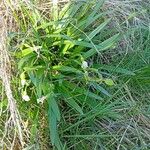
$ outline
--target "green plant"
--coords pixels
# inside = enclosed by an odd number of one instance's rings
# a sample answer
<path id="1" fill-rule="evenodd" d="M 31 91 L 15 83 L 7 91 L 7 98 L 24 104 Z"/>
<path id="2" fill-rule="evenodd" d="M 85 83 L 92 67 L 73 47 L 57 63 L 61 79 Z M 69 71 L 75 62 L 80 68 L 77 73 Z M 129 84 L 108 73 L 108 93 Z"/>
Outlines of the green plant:
<path id="1" fill-rule="evenodd" d="M 96 54 L 101 55 L 102 52 L 114 46 L 119 37 L 119 34 L 114 32 L 112 36 L 107 29 L 105 36 L 101 37 L 100 32 L 105 29 L 107 25 L 110 21 L 107 17 L 106 13 L 101 10 L 101 6 L 103 5 L 103 1 L 82 2 L 82 1 L 67 4 L 61 11 L 58 11 L 58 7 L 54 4 L 50 17 L 45 16 L 31 4 L 30 5 L 20 4 L 20 11 L 17 11 L 12 8 L 15 18 L 18 23 L 21 30 L 17 38 L 18 45 L 14 55 L 18 60 L 18 68 L 20 72 L 21 93 L 24 100 L 27 101 L 31 100 L 38 103 L 44 103 L 48 113 L 49 126 L 52 145 L 55 145 L 59 150 L 63 147 L 59 139 L 57 127 L 57 121 L 60 121 L 61 117 L 59 106 L 63 105 L 64 101 L 82 116 L 84 114 L 83 107 L 86 102 L 90 109 L 92 109 L 99 105 L 99 100 L 102 100 L 102 93 L 110 98 L 111 94 L 100 85 L 104 83 L 110 86 L 114 85 L 114 81 L 108 77 L 104 72 L 104 74 L 97 69 L 92 67 L 90 64 L 90 59 Z M 13 35 L 12 42 L 17 35 Z"/>
<path id="2" fill-rule="evenodd" d="M 49 11 L 49 3 L 46 3 L 46 10 L 42 0 L 40 8 L 36 0 L 34 4 L 29 1 L 19 2 L 15 6 L 9 5 L 18 24 L 19 29 L 19 33 L 9 33 L 10 40 L 9 44 L 11 52 L 13 51 L 13 56 L 18 57 L 15 60 L 18 64 L 20 79 L 17 75 L 13 79 L 12 85 L 13 94 L 17 101 L 21 115 L 25 124 L 25 129 L 30 129 L 29 136 L 29 142 L 26 138 L 26 149 L 51 149 L 51 143 L 49 142 L 49 125 L 52 144 L 59 149 L 88 149 L 107 149 L 111 150 L 118 149 L 149 149 L 150 134 L 149 133 L 149 114 L 150 110 L 149 103 L 149 46 L 150 40 L 149 35 L 149 2 L 144 0 L 142 1 L 127 1 L 117 0 L 119 1 L 106 0 L 102 7 L 103 1 L 83 1 L 83 0 L 67 4 L 62 11 L 58 11 L 58 5 L 53 6 L 51 14 Z M 2 115 L 0 130 L 4 131 L 3 129 L 7 114 L 4 110 L 8 107 L 6 101 L 0 102 Z M 116 30 L 123 33 L 123 37 L 117 46 L 114 42 L 121 37 L 116 35 Z M 4 145 L 7 145 L 10 137 L 8 132 L 8 140 L 4 138 Z M 109 41 L 114 34 L 114 39 Z M 16 91 L 19 82 L 20 86 Z M 50 120 L 48 125 L 47 117 Z"/>

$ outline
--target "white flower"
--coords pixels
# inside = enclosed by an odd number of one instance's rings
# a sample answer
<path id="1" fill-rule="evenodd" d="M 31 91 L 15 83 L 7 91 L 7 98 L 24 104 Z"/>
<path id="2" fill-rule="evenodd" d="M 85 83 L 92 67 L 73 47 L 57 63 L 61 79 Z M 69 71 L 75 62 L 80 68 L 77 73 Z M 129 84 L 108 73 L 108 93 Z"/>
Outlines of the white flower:
<path id="1" fill-rule="evenodd" d="M 42 103 L 42 105 L 44 101 L 47 97 L 48 96 L 44 96 L 42 97 L 38 99 L 37 98 L 37 103 Z"/>
<path id="2" fill-rule="evenodd" d="M 21 84 L 23 87 L 26 83 L 26 80 L 24 79 L 21 80 Z"/>
<path id="3" fill-rule="evenodd" d="M 83 61 L 81 67 L 84 69 L 88 68 L 88 63 L 85 61 Z"/>
<path id="4" fill-rule="evenodd" d="M 30 99 L 28 95 L 24 95 L 22 96 L 23 100 L 27 101 L 31 100 Z"/>
<path id="5" fill-rule="evenodd" d="M 22 95 L 22 99 L 26 101 L 29 101 L 30 99 L 30 98 L 27 94 L 25 90 Z"/>

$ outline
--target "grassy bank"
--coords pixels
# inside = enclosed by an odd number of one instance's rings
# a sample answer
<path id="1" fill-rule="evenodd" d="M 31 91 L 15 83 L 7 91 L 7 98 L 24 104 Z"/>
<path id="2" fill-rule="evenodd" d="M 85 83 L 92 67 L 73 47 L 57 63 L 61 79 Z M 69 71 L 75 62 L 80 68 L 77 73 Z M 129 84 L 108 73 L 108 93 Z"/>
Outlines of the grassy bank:
<path id="1" fill-rule="evenodd" d="M 10 124 L 6 126 L 9 114 L 7 110 L 7 98 L 2 94 L 1 109 L 1 127 L 0 125 L 2 140 L 1 145 L 2 149 L 9 149 L 12 145 L 12 140 L 14 145 L 12 149 L 24 149 L 46 150 L 50 149 L 79 150 L 122 150 L 135 149 L 146 150 L 150 149 L 150 97 L 150 22 L 150 4 L 147 0 L 130 2 L 128 1 L 95 0 L 93 1 L 75 1 L 68 3 L 63 2 L 58 5 L 53 3 L 32 1 L 19 2 L 15 4 L 11 2 L 7 2 L 7 6 L 13 17 L 14 26 L 14 30 L 8 32 L 7 42 L 8 51 L 11 56 L 12 68 L 12 73 L 11 84 L 14 97 L 22 119 L 21 126 L 23 133 L 24 147 L 22 148 L 16 129 Z M 5 132 L 9 128 L 9 132 Z M 2 93 L 4 90 L 1 88 Z"/>

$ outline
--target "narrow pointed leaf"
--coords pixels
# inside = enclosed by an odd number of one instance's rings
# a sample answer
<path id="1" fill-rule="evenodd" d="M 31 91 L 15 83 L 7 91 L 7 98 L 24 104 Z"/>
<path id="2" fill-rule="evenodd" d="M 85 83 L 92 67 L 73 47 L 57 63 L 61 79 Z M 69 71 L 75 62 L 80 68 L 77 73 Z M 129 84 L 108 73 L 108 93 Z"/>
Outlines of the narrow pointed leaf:
<path id="1" fill-rule="evenodd" d="M 50 131 L 50 136 L 52 145 L 54 145 L 56 140 L 57 130 L 57 120 L 55 115 L 50 105 L 48 112 L 49 127 Z"/>
<path id="2" fill-rule="evenodd" d="M 132 76 L 136 74 L 134 72 L 124 68 L 113 66 L 109 65 L 108 67 L 108 65 L 104 65 L 103 63 L 103 65 L 99 64 L 96 64 L 95 63 L 94 68 L 107 70 L 113 72 L 115 72 L 127 75 L 131 75 Z"/>
<path id="3" fill-rule="evenodd" d="M 104 27 L 109 23 L 110 19 L 107 20 L 101 24 L 94 30 L 89 34 L 87 39 L 85 40 L 92 40 Z"/>
<path id="4" fill-rule="evenodd" d="M 106 95 L 110 97 L 111 95 L 108 91 L 103 88 L 103 87 L 96 83 L 92 83 L 93 87 L 100 92 L 101 92 Z"/>
<path id="5" fill-rule="evenodd" d="M 58 66 L 53 66 L 53 70 L 57 70 L 61 71 L 66 72 L 78 73 L 82 73 L 83 72 L 72 67 L 66 66 L 56 65 Z"/>
<path id="6" fill-rule="evenodd" d="M 62 93 L 63 97 L 64 95 L 64 100 L 73 108 L 81 114 L 83 114 L 82 108 L 76 103 L 78 102 L 75 102 L 75 100 L 68 90 L 64 87 L 60 87 L 59 89 Z"/>
<path id="7" fill-rule="evenodd" d="M 115 35 L 101 43 L 97 46 L 97 47 L 99 51 L 100 52 L 105 50 L 113 46 L 117 40 L 119 36 L 119 34 L 117 34 Z M 86 59 L 92 56 L 98 52 L 94 49 L 92 49 L 88 51 L 83 54 L 83 57 Z"/>

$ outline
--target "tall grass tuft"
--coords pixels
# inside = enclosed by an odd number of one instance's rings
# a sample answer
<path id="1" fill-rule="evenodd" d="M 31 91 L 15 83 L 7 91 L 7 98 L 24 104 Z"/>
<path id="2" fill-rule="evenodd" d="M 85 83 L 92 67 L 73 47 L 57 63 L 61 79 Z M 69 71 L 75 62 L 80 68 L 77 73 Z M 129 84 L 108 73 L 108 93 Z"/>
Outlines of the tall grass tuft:
<path id="1" fill-rule="evenodd" d="M 148 134 L 149 130 L 147 127 L 148 121 L 149 104 L 148 99 L 149 92 L 147 87 L 149 86 L 149 29 L 148 16 L 149 9 L 147 1 L 126 1 L 100 0 L 86 1 L 81 0 L 69 2 L 60 7 L 60 3 L 46 3 L 47 7 L 45 8 L 44 2 L 40 2 L 43 8 L 34 1 L 20 1 L 14 8 L 14 4 L 7 2 L 10 8 L 18 25 L 18 32 L 13 32 L 8 35 L 9 40 L 10 52 L 15 59 L 18 72 L 14 78 L 15 82 L 19 88 L 15 92 L 24 118 L 26 126 L 31 128 L 30 132 L 31 146 L 26 148 L 43 149 L 49 149 L 51 146 L 57 149 L 108 149 L 112 150 L 117 149 L 143 149 L 148 147 L 148 141 L 150 138 Z M 50 143 L 47 135 L 50 135 Z M 46 9 L 50 4 L 51 8 Z"/>
<path id="2" fill-rule="evenodd" d="M 102 98 L 101 93 L 109 97 L 112 96 L 100 85 L 105 84 L 113 87 L 114 83 L 113 80 L 108 77 L 95 68 L 93 68 L 90 59 L 95 55 L 101 55 L 102 52 L 113 47 L 119 38 L 119 33 L 114 32 L 114 34 L 103 36 L 104 37 L 99 36 L 101 31 L 104 31 L 111 19 L 107 17 L 106 13 L 101 10 L 104 1 L 91 1 L 81 1 L 77 2 L 68 3 L 62 10 L 58 10 L 57 4 L 53 5 L 51 13 L 47 16 L 43 15 L 31 2 L 30 5 L 21 2 L 17 11 L 12 6 L 12 11 L 20 29 L 20 33 L 13 36 L 12 41 L 17 38 L 17 45 L 14 54 L 18 61 L 18 68 L 20 72 L 20 92 L 24 101 L 28 101 L 40 103 L 44 103 L 47 110 L 49 124 L 51 143 L 59 149 L 62 149 L 62 144 L 59 138 L 57 123 L 61 120 L 61 112 L 60 108 L 64 102 L 78 112 L 81 116 L 84 115 L 83 105 L 89 105 L 91 109 L 97 105 Z"/>

